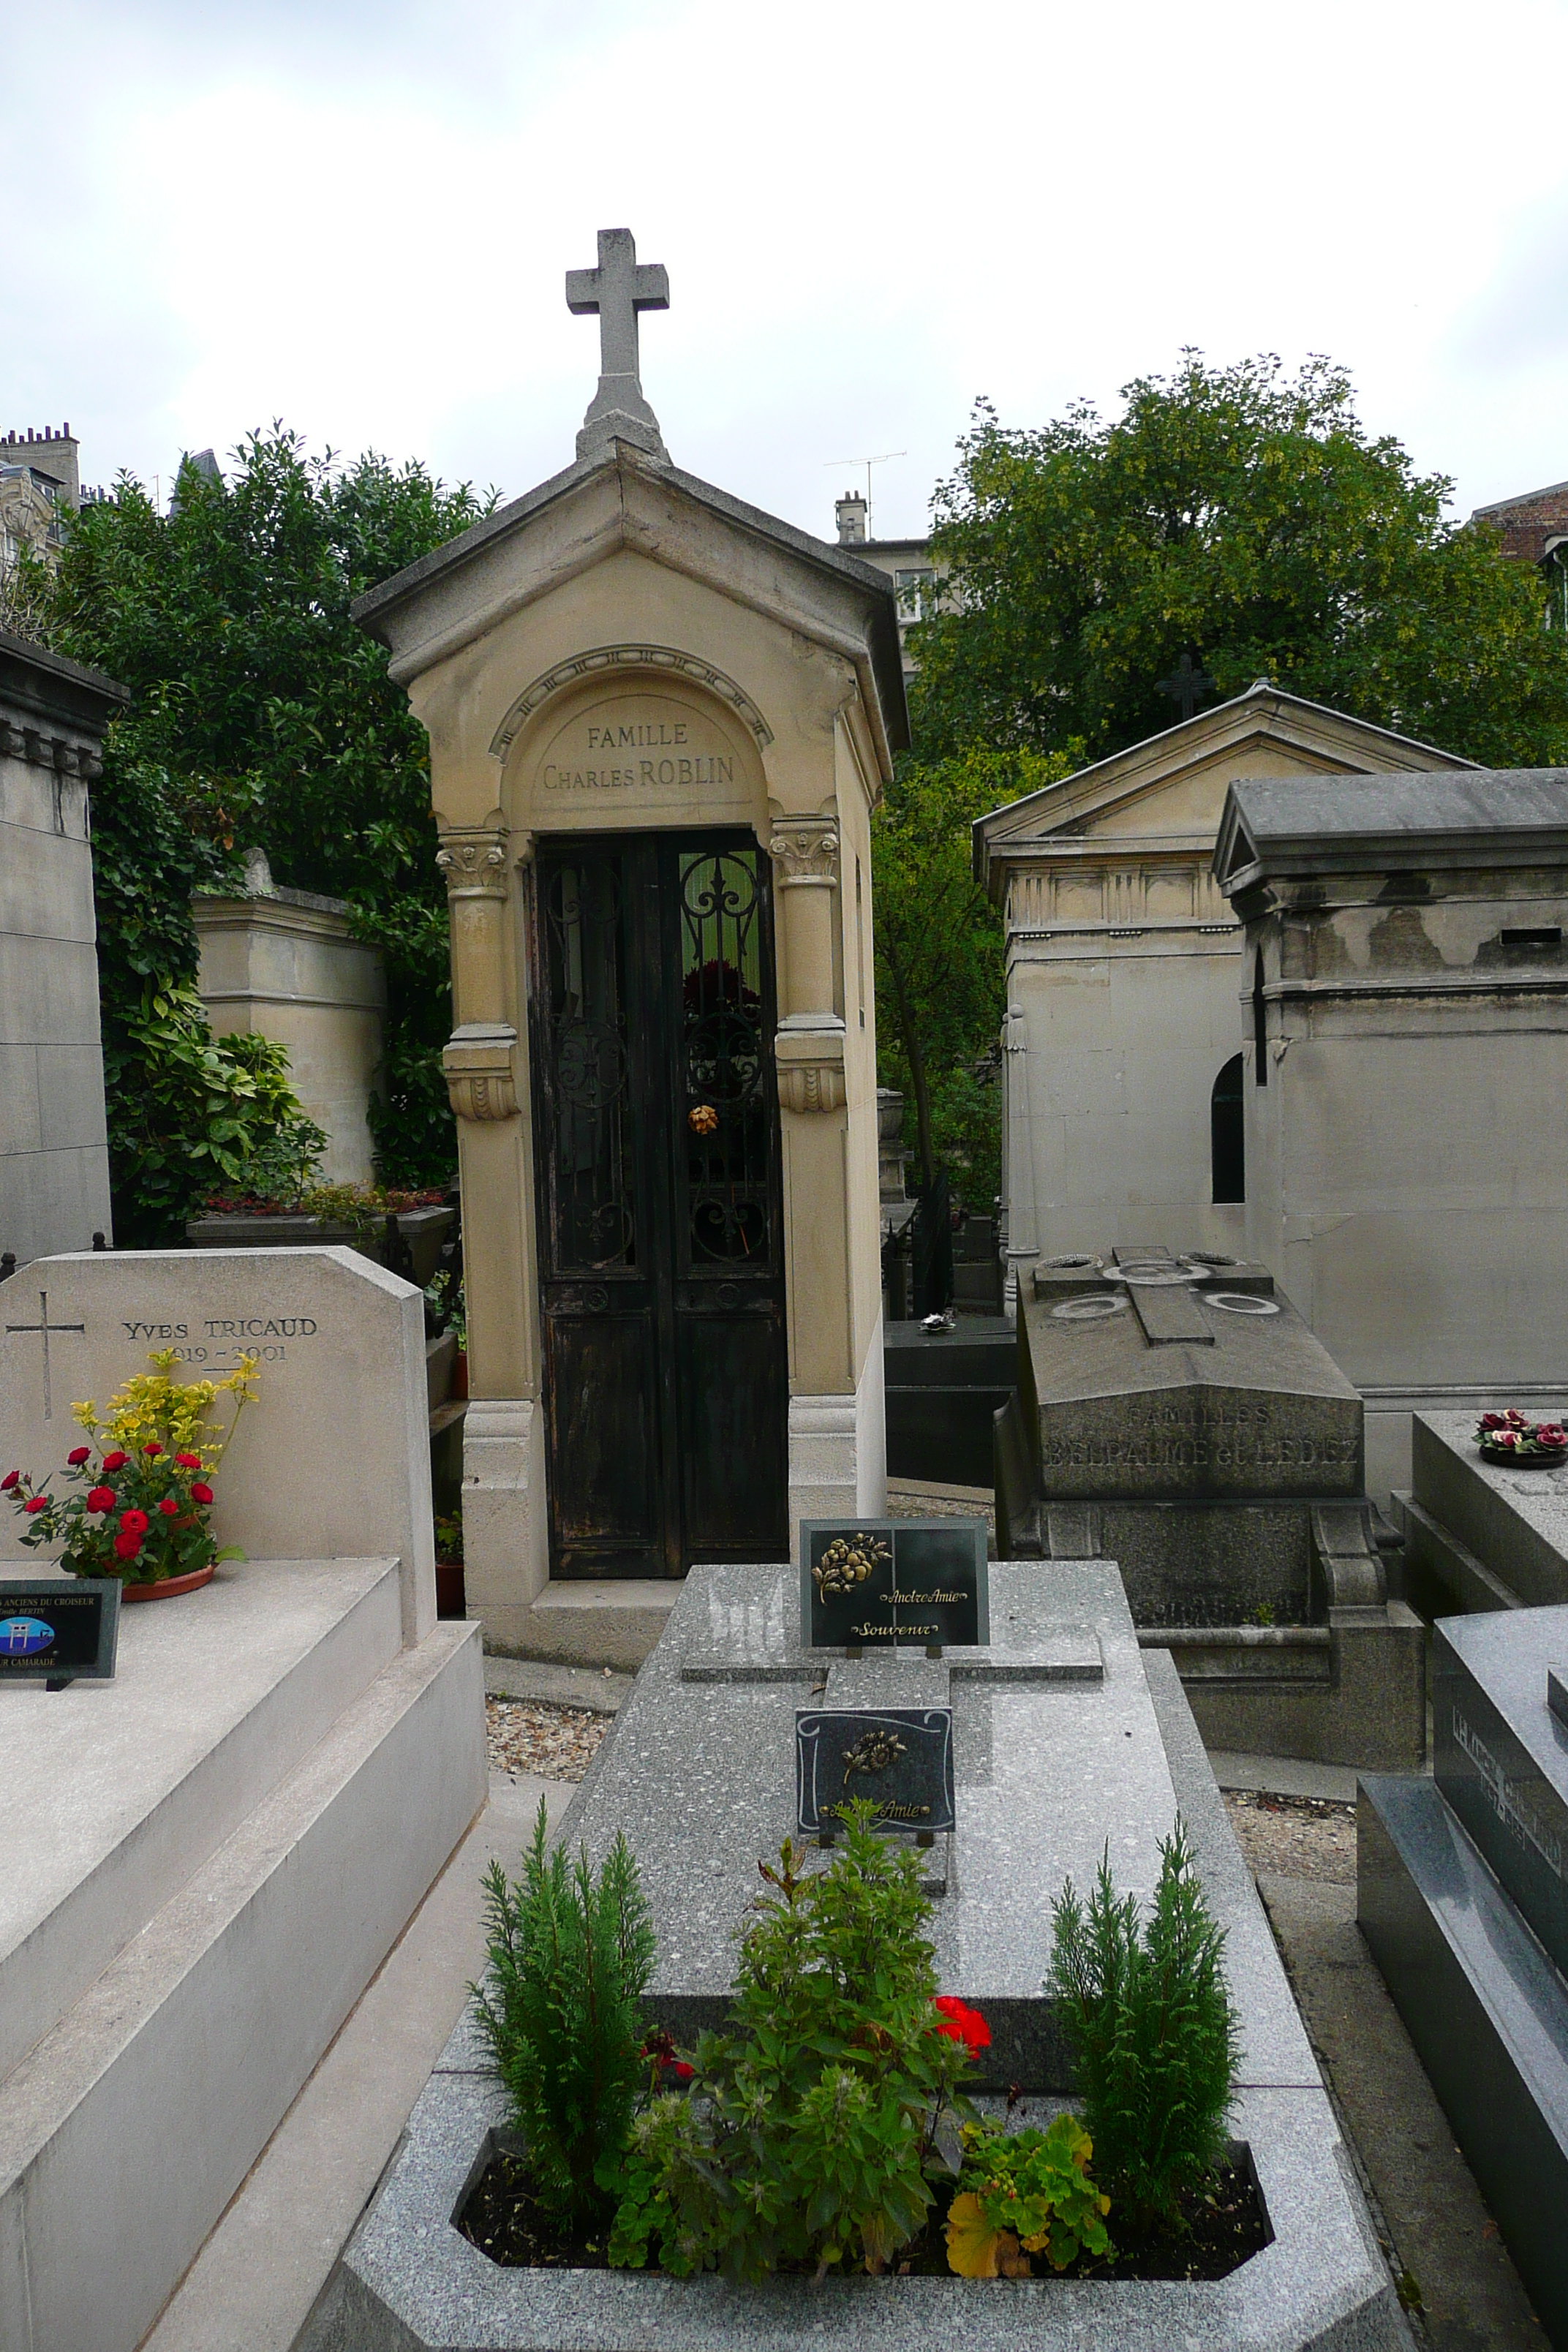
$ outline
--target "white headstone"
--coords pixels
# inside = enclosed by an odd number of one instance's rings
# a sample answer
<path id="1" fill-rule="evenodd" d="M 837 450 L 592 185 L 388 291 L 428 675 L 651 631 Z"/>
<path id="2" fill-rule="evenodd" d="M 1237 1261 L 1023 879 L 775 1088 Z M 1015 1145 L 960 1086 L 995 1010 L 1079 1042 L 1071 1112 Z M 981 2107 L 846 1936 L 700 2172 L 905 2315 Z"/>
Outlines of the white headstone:
<path id="1" fill-rule="evenodd" d="M 436 1621 L 424 1314 L 419 1290 L 344 1247 L 83 1254 L 36 1259 L 0 1288 L 0 1471 L 18 1466 L 40 1483 L 63 1470 L 69 1449 L 83 1441 L 71 1403 L 91 1398 L 102 1416 L 114 1391 L 131 1376 L 149 1370 L 151 1351 L 173 1347 L 184 1379 L 222 1379 L 247 1351 L 258 1357 L 258 1402 L 247 1407 L 215 1480 L 214 1531 L 254 1560 L 395 1556 L 401 1560 L 404 1642 L 421 1640 Z M 0 1560 L 38 1562 L 18 1543 L 24 1522 L 9 1509 L 0 1515 Z M 226 1397 L 216 1409 L 226 1426 L 232 1408 Z"/>

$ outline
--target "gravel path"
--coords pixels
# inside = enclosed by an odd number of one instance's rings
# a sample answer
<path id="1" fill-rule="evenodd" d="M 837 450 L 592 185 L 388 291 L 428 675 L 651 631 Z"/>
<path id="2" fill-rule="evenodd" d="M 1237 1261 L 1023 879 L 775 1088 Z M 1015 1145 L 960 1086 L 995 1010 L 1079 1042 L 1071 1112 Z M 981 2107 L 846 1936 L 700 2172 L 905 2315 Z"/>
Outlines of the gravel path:
<path id="1" fill-rule="evenodd" d="M 1227 1790 L 1225 1800 L 1241 1852 L 1255 1875 L 1303 1880 L 1344 1886 L 1354 1885 L 1356 1874 L 1355 1807 L 1351 1803 Z"/>
<path id="2" fill-rule="evenodd" d="M 491 1696 L 486 1701 L 489 1769 L 504 1774 L 530 1774 L 558 1781 L 578 1781 L 584 1777 L 613 1717 L 600 1713 Z"/>

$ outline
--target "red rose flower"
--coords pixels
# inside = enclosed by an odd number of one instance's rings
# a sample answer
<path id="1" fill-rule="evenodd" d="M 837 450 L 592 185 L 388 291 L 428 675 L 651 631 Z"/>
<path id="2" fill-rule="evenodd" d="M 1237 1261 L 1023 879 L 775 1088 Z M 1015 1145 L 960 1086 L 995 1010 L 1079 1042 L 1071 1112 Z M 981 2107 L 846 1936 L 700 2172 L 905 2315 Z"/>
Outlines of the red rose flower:
<path id="1" fill-rule="evenodd" d="M 210 1505 L 214 1500 L 214 1492 L 209 1486 L 200 1482 L 194 1482 L 190 1490 L 193 1500 L 203 1506 Z"/>
<path id="2" fill-rule="evenodd" d="M 150 1525 L 148 1516 L 139 1509 L 132 1508 L 124 1512 L 121 1516 L 120 1524 L 122 1530 L 138 1538 L 145 1534 Z"/>
<path id="3" fill-rule="evenodd" d="M 187 1452 L 183 1452 L 175 1454 L 174 1458 L 176 1465 L 186 1469 L 198 1470 L 202 1467 L 201 1458 L 199 1454 Z"/>
<path id="4" fill-rule="evenodd" d="M 87 1446 L 81 1446 L 72 1450 L 68 1456 L 68 1462 L 70 1466 L 79 1467 L 89 1460 L 91 1449 Z"/>
<path id="5" fill-rule="evenodd" d="M 117 1557 L 122 1560 L 129 1561 L 134 1559 L 141 1548 L 141 1535 L 123 1529 L 114 1537 L 112 1548 Z"/>
<path id="6" fill-rule="evenodd" d="M 1480 1417 L 1479 1427 L 1488 1431 L 1500 1428 L 1505 1425 L 1505 1416 L 1496 1412 L 1485 1412 Z"/>
<path id="7" fill-rule="evenodd" d="M 695 2069 L 689 2063 L 677 2060 L 665 2070 L 678 2082 L 687 2083 L 692 2080 Z"/>
<path id="8" fill-rule="evenodd" d="M 102 1467 L 107 1472 L 113 1472 L 125 1466 L 130 1457 L 122 1451 L 116 1451 L 103 1456 Z"/>
<path id="9" fill-rule="evenodd" d="M 113 1488 L 104 1486 L 98 1486 L 91 1489 L 87 1496 L 86 1508 L 90 1513 L 106 1513 L 113 1508 L 116 1499 Z"/>
<path id="10" fill-rule="evenodd" d="M 178 1501 L 173 1497 L 164 1497 L 157 1505 L 158 1512 L 166 1517 L 177 1516 L 180 1507 Z"/>
<path id="11" fill-rule="evenodd" d="M 933 2004 L 938 2012 L 937 2031 L 947 2037 L 963 2042 L 971 2057 L 990 2044 L 992 2037 L 988 2027 L 982 2014 L 953 1996 L 937 1997 Z"/>
<path id="12" fill-rule="evenodd" d="M 0 1492 L 8 1492 L 16 1488 L 19 1482 L 21 1475 L 19 1470 L 14 1470 L 0 1479 Z"/>
<path id="13" fill-rule="evenodd" d="M 24 1504 L 23 1507 L 26 1514 L 34 1515 L 47 1507 L 49 1498 L 46 1496 L 36 1496 L 27 1499 Z"/>
<path id="14" fill-rule="evenodd" d="M 144 1455 L 151 1458 L 162 1454 L 164 1449 L 160 1442 L 153 1441 L 148 1443 L 143 1446 L 142 1451 Z"/>

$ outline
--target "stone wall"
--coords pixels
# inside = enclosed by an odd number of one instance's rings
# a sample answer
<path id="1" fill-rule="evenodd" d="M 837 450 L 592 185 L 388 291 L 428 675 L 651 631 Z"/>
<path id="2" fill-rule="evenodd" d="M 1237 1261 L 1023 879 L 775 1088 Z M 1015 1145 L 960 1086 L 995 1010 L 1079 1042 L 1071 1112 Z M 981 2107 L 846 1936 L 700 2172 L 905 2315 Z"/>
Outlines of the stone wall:
<path id="1" fill-rule="evenodd" d="M 373 1177 L 373 1140 L 366 1115 L 382 1061 L 386 980 L 380 951 L 353 938 L 346 902 L 273 886 L 263 858 L 249 868 L 260 886 L 243 898 L 199 894 L 191 904 L 201 953 L 198 983 L 215 1034 L 258 1032 L 288 1046 L 293 1084 L 306 1110 L 330 1138 L 321 1173 L 326 1182 L 369 1182 Z"/>
<path id="2" fill-rule="evenodd" d="M 97 673 L 0 632 L 0 1246 L 23 1263 L 49 1252 L 89 1248 L 95 1231 L 109 1232 L 110 1218 L 89 801 L 103 728 L 125 691 Z"/>

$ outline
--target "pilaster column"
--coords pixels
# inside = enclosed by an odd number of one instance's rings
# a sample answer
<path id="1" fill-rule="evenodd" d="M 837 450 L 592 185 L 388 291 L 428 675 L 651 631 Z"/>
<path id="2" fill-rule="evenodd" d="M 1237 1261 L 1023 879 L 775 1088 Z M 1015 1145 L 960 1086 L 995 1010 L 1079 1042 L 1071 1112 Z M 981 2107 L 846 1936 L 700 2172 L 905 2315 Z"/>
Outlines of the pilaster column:
<path id="1" fill-rule="evenodd" d="M 839 843 L 837 820 L 820 815 L 779 817 L 767 845 L 774 865 L 784 981 L 784 1008 L 774 1046 L 781 1105 L 797 1114 L 833 1111 L 843 1108 L 847 1098 L 844 1066 L 845 1027 L 835 1003 L 833 940 Z"/>
<path id="2" fill-rule="evenodd" d="M 512 1059 L 517 1030 L 509 1020 L 505 929 L 509 886 L 508 832 L 502 826 L 453 828 L 444 833 L 437 861 L 447 883 L 456 1028 L 443 1056 L 452 1109 L 459 1119 L 485 1121 L 516 1117 L 518 1105 Z"/>

